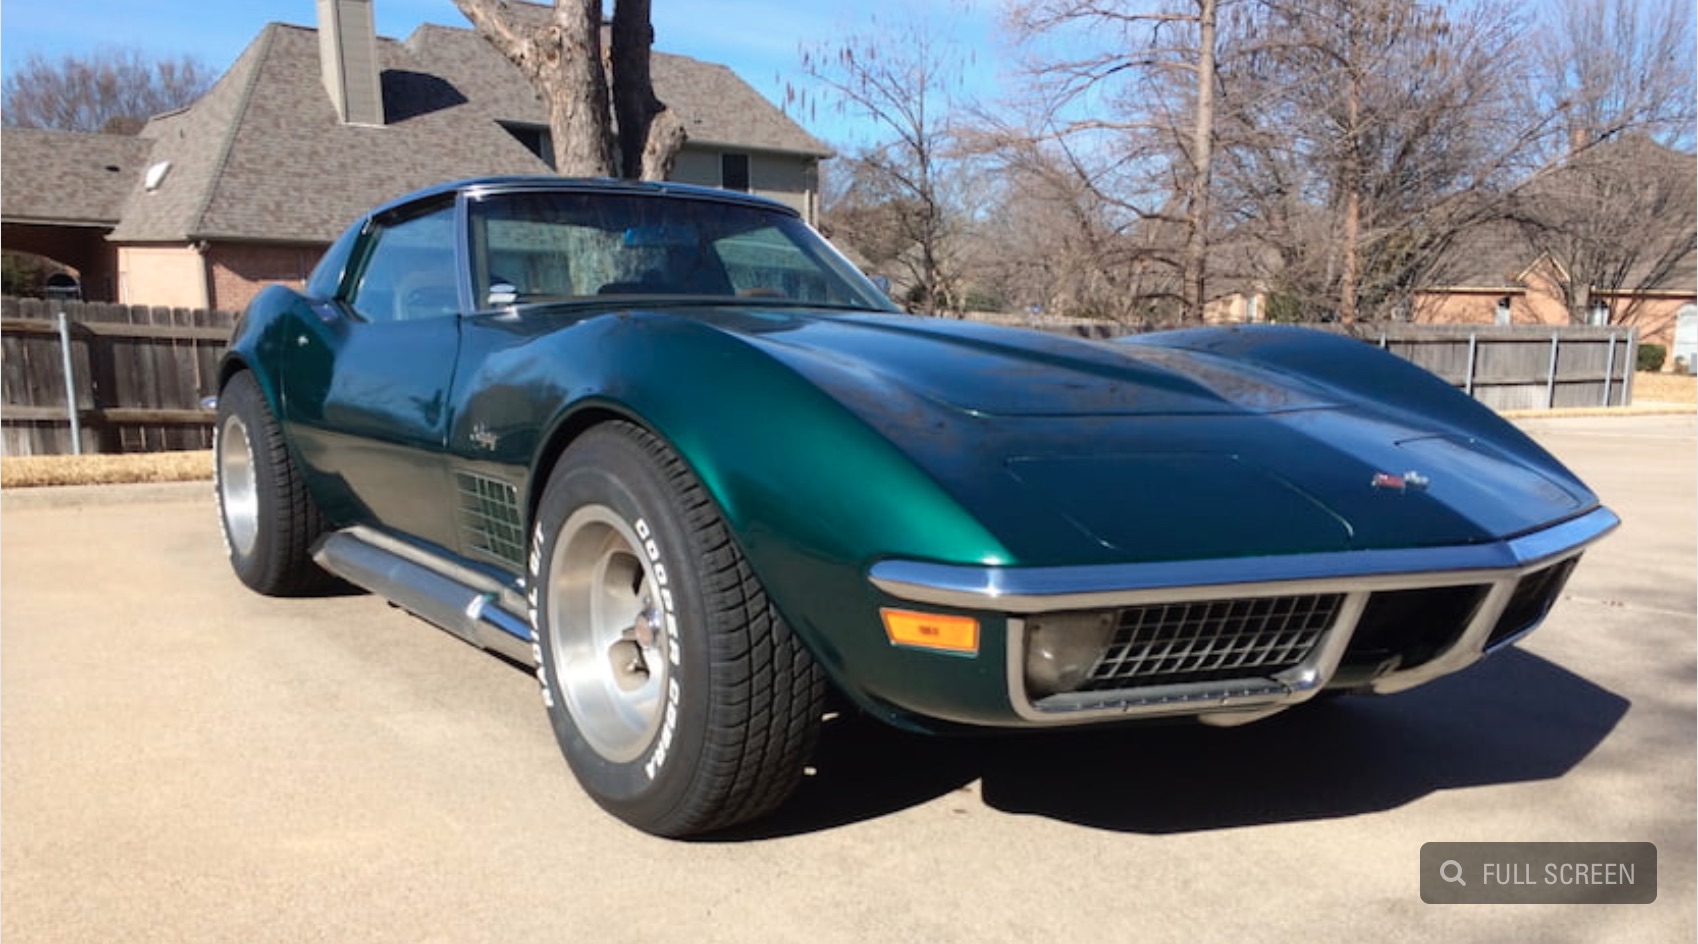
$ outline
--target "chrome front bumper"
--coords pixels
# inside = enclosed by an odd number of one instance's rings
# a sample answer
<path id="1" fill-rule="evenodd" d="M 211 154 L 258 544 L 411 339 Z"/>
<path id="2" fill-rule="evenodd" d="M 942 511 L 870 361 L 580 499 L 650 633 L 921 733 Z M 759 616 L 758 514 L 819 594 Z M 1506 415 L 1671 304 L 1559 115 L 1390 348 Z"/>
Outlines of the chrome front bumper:
<path id="1" fill-rule="evenodd" d="M 1488 653 L 1509 645 L 1536 626 L 1554 600 L 1554 591 L 1524 625 L 1500 625 L 1519 620 L 1525 603 L 1515 598 L 1525 579 L 1572 560 L 1620 523 L 1616 515 L 1602 507 L 1580 517 L 1514 539 L 1459 547 L 1363 551 L 1294 556 L 1052 568 L 998 568 L 887 561 L 873 567 L 870 580 L 885 593 L 908 602 L 1007 614 L 1007 680 L 1011 706 L 1023 721 L 1040 724 L 1073 724 L 1117 718 L 1195 715 L 1210 723 L 1231 725 L 1259 719 L 1311 698 L 1332 682 L 1376 593 L 1470 587 L 1482 594 L 1463 628 L 1442 649 L 1415 665 L 1398 668 L 1368 680 L 1364 687 L 1379 694 L 1402 691 L 1464 668 Z M 1341 594 L 1343 599 L 1331 624 L 1296 664 L 1268 674 L 1067 692 L 1033 699 L 1026 690 L 1028 622 L 1040 615 L 1060 612 L 1292 596 L 1298 594 Z"/>

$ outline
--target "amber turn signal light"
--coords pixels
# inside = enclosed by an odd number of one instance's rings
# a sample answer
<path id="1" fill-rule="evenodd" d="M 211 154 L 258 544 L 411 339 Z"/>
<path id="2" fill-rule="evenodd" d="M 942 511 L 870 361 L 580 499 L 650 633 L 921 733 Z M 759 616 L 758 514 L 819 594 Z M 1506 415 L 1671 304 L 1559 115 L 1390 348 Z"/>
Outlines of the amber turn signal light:
<path id="1" fill-rule="evenodd" d="M 980 628 L 976 619 L 969 617 L 890 609 L 880 610 L 889 641 L 896 645 L 970 655 L 977 654 Z"/>

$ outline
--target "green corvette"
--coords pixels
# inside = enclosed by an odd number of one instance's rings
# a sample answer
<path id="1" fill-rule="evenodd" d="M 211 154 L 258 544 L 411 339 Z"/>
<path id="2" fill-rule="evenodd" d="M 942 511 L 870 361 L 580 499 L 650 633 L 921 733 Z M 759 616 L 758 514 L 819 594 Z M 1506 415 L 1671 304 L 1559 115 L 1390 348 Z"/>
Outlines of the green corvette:
<path id="1" fill-rule="evenodd" d="M 742 195 L 671 185 L 503 177 L 459 182 L 414 194 L 369 213 L 331 247 L 303 290 L 268 288 L 241 317 L 221 368 L 216 469 L 221 521 L 236 575 L 261 594 L 304 594 L 346 580 L 474 643 L 535 666 L 548 715 L 569 765 L 596 802 L 638 828 L 669 837 L 721 828 L 774 810 L 799 782 L 832 689 L 863 711 L 909 729 L 1047 728 L 1179 715 L 1237 725 L 1331 691 L 1395 692 L 1461 669 L 1537 626 L 1586 547 L 1618 524 L 1587 487 L 1517 430 L 1429 374 L 1354 340 L 1289 328 L 1205 328 L 1095 343 L 970 323 L 906 317 L 786 207 Z"/>

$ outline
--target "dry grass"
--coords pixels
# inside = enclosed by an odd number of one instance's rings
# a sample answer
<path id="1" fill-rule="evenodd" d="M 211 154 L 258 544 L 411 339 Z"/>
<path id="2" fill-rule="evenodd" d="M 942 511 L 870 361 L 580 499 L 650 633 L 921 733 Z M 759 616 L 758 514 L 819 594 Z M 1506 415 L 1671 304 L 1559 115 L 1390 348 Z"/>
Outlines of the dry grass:
<path id="1" fill-rule="evenodd" d="M 1698 404 L 1698 376 L 1677 374 L 1641 372 L 1635 375 L 1632 389 L 1634 402 L 1658 402 Z"/>
<path id="2" fill-rule="evenodd" d="M 0 460 L 0 489 L 45 486 L 152 483 L 205 480 L 212 478 L 212 452 L 205 451 L 110 455 L 8 457 Z"/>

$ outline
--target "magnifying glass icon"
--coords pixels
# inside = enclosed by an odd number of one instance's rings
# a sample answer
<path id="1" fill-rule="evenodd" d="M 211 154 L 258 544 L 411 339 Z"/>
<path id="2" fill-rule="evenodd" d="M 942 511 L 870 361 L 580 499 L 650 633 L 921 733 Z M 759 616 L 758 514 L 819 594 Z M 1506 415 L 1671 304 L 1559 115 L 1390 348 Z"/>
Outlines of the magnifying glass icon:
<path id="1" fill-rule="evenodd" d="M 1440 876 L 1442 880 L 1466 887 L 1467 883 L 1463 878 L 1463 868 L 1458 860 L 1445 860 L 1440 867 Z"/>

